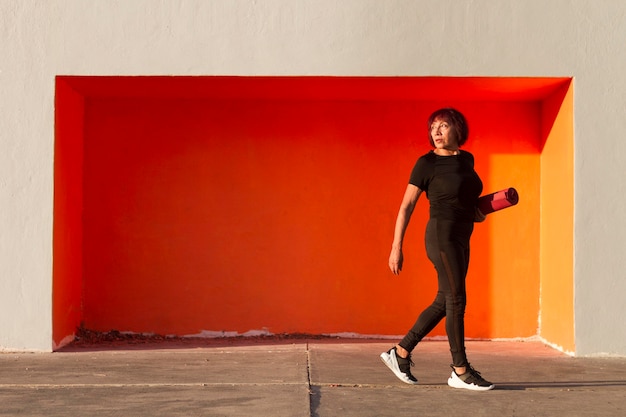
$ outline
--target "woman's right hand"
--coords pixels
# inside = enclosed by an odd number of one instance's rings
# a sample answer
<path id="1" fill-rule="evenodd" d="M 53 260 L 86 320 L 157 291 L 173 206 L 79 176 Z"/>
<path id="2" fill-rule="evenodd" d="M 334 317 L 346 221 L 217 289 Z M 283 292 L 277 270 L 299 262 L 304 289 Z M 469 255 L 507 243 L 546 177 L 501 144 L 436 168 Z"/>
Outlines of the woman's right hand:
<path id="1" fill-rule="evenodd" d="M 389 259 L 389 265 L 391 272 L 395 275 L 399 275 L 402 269 L 403 259 L 403 254 L 401 248 L 392 248 L 391 253 Z"/>
<path id="2" fill-rule="evenodd" d="M 402 244 L 407 226 L 413 211 L 422 192 L 423 191 L 413 184 L 408 184 L 399 210 L 394 229 L 394 236 L 391 253 L 389 259 L 389 267 L 394 275 L 398 275 L 402 271 L 403 261 Z"/>

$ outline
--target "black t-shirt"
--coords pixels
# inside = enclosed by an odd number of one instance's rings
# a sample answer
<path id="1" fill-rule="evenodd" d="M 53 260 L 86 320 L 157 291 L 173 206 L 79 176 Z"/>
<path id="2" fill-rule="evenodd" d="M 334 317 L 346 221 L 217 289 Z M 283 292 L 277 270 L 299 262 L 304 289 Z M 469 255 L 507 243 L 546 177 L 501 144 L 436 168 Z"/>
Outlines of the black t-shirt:
<path id="1" fill-rule="evenodd" d="M 440 156 L 431 151 L 418 159 L 412 171 L 409 182 L 424 191 L 430 202 L 430 216 L 434 218 L 458 221 L 473 221 L 475 216 L 475 210 L 478 198 L 482 192 L 483 184 L 474 168 L 474 156 L 470 153 L 462 150 L 458 155 Z"/>

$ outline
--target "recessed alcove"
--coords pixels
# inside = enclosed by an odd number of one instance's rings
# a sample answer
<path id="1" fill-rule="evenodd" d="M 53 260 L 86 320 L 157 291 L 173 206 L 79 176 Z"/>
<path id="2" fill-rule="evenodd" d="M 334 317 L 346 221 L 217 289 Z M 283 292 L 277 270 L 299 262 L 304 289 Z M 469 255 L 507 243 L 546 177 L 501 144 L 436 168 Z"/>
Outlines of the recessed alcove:
<path id="1" fill-rule="evenodd" d="M 111 330 L 178 335 L 259 330 L 275 333 L 401 335 L 411 326 L 418 312 L 434 298 L 436 287 L 434 272 L 422 248 L 428 203 L 421 201 L 410 225 L 405 246 L 406 265 L 400 277 L 391 276 L 387 264 L 395 217 L 411 168 L 418 156 L 428 151 L 426 119 L 435 108 L 452 105 L 467 115 L 471 134 L 465 149 L 473 153 L 486 192 L 513 186 L 520 192 L 520 204 L 492 215 L 474 229 L 465 334 L 471 338 L 506 338 L 539 336 L 567 350 L 574 350 L 572 270 L 573 212 L 573 96 L 571 78 L 495 77 L 389 77 L 57 76 L 56 85 L 53 306 L 53 341 L 56 348 L 71 340 L 78 325 L 98 332 Z M 445 335 L 442 325 L 432 335 Z"/>

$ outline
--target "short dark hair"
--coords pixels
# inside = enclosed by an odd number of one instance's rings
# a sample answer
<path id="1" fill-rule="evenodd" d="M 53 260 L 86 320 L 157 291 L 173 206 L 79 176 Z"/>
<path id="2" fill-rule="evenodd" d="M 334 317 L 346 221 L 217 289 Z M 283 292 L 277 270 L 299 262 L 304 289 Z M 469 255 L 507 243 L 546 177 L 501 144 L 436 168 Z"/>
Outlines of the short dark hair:
<path id="1" fill-rule="evenodd" d="M 463 145 L 467 141 L 469 134 L 469 128 L 466 119 L 462 113 L 453 108 L 443 108 L 437 110 L 430 115 L 428 122 L 429 141 L 432 147 L 436 147 L 435 146 L 431 133 L 431 127 L 435 119 L 440 118 L 448 122 L 455 134 L 459 147 Z"/>

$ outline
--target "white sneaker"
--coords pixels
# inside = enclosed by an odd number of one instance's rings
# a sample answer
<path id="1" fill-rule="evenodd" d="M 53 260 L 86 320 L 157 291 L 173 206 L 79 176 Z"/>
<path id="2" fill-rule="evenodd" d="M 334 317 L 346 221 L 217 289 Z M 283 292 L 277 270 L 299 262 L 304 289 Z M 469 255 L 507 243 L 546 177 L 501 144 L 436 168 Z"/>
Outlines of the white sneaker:
<path id="1" fill-rule="evenodd" d="M 402 358 L 397 355 L 396 348 L 395 346 L 388 351 L 384 352 L 380 355 L 381 359 L 386 365 L 395 375 L 399 379 L 403 382 L 409 384 L 417 384 L 418 380 L 410 373 L 410 367 L 414 365 L 409 354 L 408 358 Z"/>
<path id="2" fill-rule="evenodd" d="M 460 376 L 453 370 L 449 379 L 448 380 L 448 386 L 455 388 L 461 388 L 476 391 L 485 391 L 493 389 L 496 386 L 483 378 L 478 371 L 474 370 L 468 363 L 466 373 Z"/>

